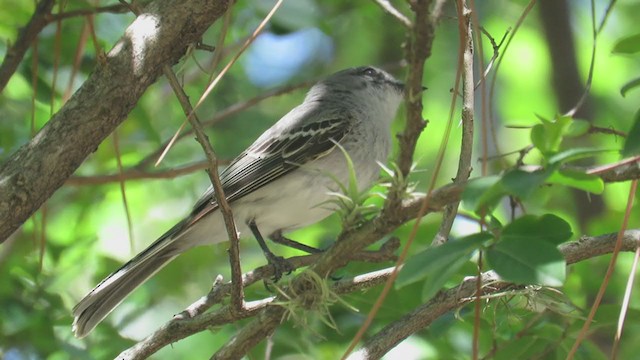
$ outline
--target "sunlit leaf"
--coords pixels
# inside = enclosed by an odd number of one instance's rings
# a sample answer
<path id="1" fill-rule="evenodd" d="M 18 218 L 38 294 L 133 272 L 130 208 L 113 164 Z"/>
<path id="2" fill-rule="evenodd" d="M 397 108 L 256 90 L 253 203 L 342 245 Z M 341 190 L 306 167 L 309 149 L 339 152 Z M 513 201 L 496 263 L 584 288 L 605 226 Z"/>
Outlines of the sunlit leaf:
<path id="1" fill-rule="evenodd" d="M 565 116 L 558 116 L 552 122 L 541 117 L 539 117 L 542 123 L 533 127 L 531 133 L 531 139 L 534 146 L 540 150 L 545 155 L 551 155 L 559 150 L 563 136 L 573 121 L 571 117 Z"/>
<path id="2" fill-rule="evenodd" d="M 548 160 L 550 164 L 558 164 L 573 161 L 580 159 L 592 157 L 607 152 L 613 151 L 615 150 L 607 149 L 585 148 L 573 148 L 561 152 L 550 157 Z"/>
<path id="3" fill-rule="evenodd" d="M 601 194 L 604 190 L 604 182 L 599 176 L 587 174 L 586 173 L 569 169 L 560 169 L 552 173 L 547 180 L 548 183 L 563 185 L 568 186 L 589 192 L 596 194 Z"/>
<path id="4" fill-rule="evenodd" d="M 561 286 L 565 278 L 565 270 L 566 264 L 564 258 L 554 244 L 544 241 L 533 241 L 523 238 L 516 238 L 509 241 L 501 241 L 486 251 L 486 259 L 489 264 L 504 280 L 520 284 L 536 284 L 548 286 Z"/>
<path id="5" fill-rule="evenodd" d="M 572 137 L 576 137 L 584 135 L 588 132 L 591 127 L 590 121 L 579 119 L 573 119 L 569 126 L 566 130 L 565 135 Z"/>

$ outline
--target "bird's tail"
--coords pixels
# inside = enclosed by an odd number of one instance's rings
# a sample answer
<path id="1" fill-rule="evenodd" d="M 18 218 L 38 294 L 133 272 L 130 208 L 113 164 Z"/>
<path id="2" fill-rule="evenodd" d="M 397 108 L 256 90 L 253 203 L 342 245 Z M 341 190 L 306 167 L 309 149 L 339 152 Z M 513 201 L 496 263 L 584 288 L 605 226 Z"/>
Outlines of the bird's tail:
<path id="1" fill-rule="evenodd" d="M 81 300 L 73 309 L 74 320 L 72 328 L 76 337 L 81 338 L 85 336 L 99 323 L 134 290 L 186 249 L 179 248 L 175 240 L 185 235 L 183 231 L 184 220 L 172 228 L 147 248 L 102 281 Z"/>

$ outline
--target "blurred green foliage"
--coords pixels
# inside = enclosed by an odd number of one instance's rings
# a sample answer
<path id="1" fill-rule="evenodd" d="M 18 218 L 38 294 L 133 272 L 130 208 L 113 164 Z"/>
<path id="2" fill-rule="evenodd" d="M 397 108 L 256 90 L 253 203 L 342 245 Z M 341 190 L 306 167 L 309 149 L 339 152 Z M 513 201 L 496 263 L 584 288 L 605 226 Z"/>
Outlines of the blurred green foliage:
<path id="1" fill-rule="evenodd" d="M 125 183 L 134 239 L 128 239 L 128 227 L 119 183 L 64 185 L 0 250 L 0 356 L 9 359 L 109 359 L 162 324 L 208 290 L 217 273 L 230 278 L 224 245 L 192 251 L 178 258 L 127 299 L 86 340 L 72 338 L 70 309 L 88 290 L 184 216 L 209 183 L 203 171 L 175 178 L 135 180 Z M 545 173 L 501 172 L 515 165 L 518 153 L 489 162 L 494 178 L 483 179 L 465 200 L 464 213 L 471 217 L 491 211 L 496 228 L 512 236 L 525 233 L 529 228 L 513 221 L 504 196 L 515 195 L 524 200 L 527 212 L 543 223 L 552 215 L 561 220 L 550 228 L 570 229 L 572 241 L 584 234 L 595 235 L 617 231 L 621 223 L 630 183 L 603 184 L 597 179 L 559 171 L 559 166 L 575 160 L 577 148 L 589 148 L 588 156 L 592 163 L 605 164 L 620 160 L 623 145 L 627 154 L 637 154 L 640 93 L 637 88 L 638 68 L 637 1 L 620 1 L 599 38 L 591 93 L 594 104 L 592 125 L 626 131 L 636 122 L 629 140 L 610 135 L 587 135 L 582 121 L 561 116 L 551 85 L 551 64 L 538 15 L 531 13 L 516 35 L 502 63 L 492 104 L 499 152 L 508 153 L 535 146 L 522 160 L 526 164 L 547 166 Z M 537 292 L 509 294 L 485 303 L 480 326 L 480 353 L 497 359 L 565 358 L 603 277 L 609 255 L 570 266 L 560 293 L 548 289 Z M 46 27 L 38 37 L 38 56 L 29 51 L 0 97 L 0 162 L 26 143 L 62 104 L 64 94 L 78 88 L 96 64 L 98 51 L 89 36 L 85 41 L 77 69 L 73 65 L 86 23 L 83 16 L 60 21 L 62 40 L 56 50 L 56 22 Z M 279 35 L 314 26 L 333 40 L 334 54 L 330 63 L 312 62 L 292 75 L 290 84 L 317 78 L 343 68 L 365 64 L 386 65 L 401 79 L 406 29 L 373 2 L 287 1 L 268 29 Z M 432 214 L 423 220 L 412 249 L 411 269 L 426 272 L 390 292 L 370 332 L 374 332 L 412 310 L 442 286 L 449 287 L 477 272 L 471 251 L 482 246 L 494 252 L 487 260 L 513 280 L 529 280 L 537 265 L 525 264 L 523 272 L 511 272 L 498 253 L 530 251 L 531 243 L 544 237 L 544 230 L 529 237 L 487 244 L 472 235 L 472 247 L 454 245 L 458 255 L 450 265 L 420 263 L 434 254 L 424 253 L 437 231 L 441 216 Z M 418 183 L 417 191 L 425 191 L 434 168 L 436 154 L 447 122 L 454 79 L 458 36 L 454 9 L 449 5 L 437 31 L 432 55 L 425 67 L 424 118 L 430 121 L 415 150 L 416 169 L 411 180 Z M 273 358 L 331 359 L 340 357 L 380 292 L 380 287 L 342 297 L 359 310 L 358 314 L 339 304 L 330 308 L 340 333 L 310 315 L 308 332 L 287 322 L 274 334 Z M 161 79 L 147 91 L 118 131 L 121 159 L 125 168 L 133 168 L 172 136 L 185 118 L 165 79 Z M 208 133 L 220 158 L 230 160 L 303 98 L 305 90 L 297 90 L 263 101 L 216 123 Z M 443 317 L 399 346 L 410 358 L 461 359 L 470 358 L 474 311 L 464 308 Z M 607 358 L 632 257 L 624 253 L 620 258 L 592 335 L 577 354 L 582 360 Z M 240 62 L 235 65 L 198 111 L 204 122 L 229 107 L 264 93 L 251 84 Z M 237 2 L 225 42 L 224 65 L 273 5 L 271 0 Z M 197 334 L 160 351 L 155 359 L 206 358 L 233 336 L 236 325 Z M 497 40 L 513 27 L 524 6 L 522 1 L 504 0 L 478 4 L 482 26 Z M 0 0 L 0 56 L 4 56 L 33 11 L 34 1 Z M 198 99 L 210 78 L 197 64 L 207 68 L 215 54 L 197 50 L 175 66 L 191 99 Z M 590 16 L 586 3 L 571 3 L 580 73 L 586 78 L 591 55 Z M 128 14 L 100 13 L 93 18 L 99 48 L 108 51 L 135 16 Z M 96 176 L 118 172 L 113 138 L 107 139 L 79 168 L 75 175 Z M 289 236 L 315 247 L 326 248 L 341 230 L 339 217 L 335 216 Z M 638 348 L 640 299 L 637 291 L 633 292 L 619 358 L 633 358 Z M 205 159 L 199 146 L 189 135 L 174 146 L 158 169 L 168 169 Z M 580 188 L 603 195 L 604 210 L 584 224 L 567 189 Z M 446 185 L 456 172 L 460 128 L 454 127 L 437 185 Z M 249 271 L 265 262 L 253 239 L 242 239 L 242 268 Z M 392 265 L 352 263 L 335 276 L 346 277 Z M 457 239 L 479 231 L 477 224 L 458 221 L 451 236 Z M 204 36 L 203 43 L 216 44 L 223 25 L 219 20 Z M 271 294 L 260 285 L 247 288 L 247 299 L 258 299 Z M 95 6 L 94 1 L 66 1 L 65 11 Z M 410 235 L 411 222 L 394 232 L 402 241 Z M 564 267 L 554 267 L 552 284 L 565 278 Z M 640 227 L 638 207 L 633 208 L 629 228 Z M 273 245 L 277 253 L 286 256 L 299 255 L 297 251 Z M 403 14 L 412 14 L 406 2 L 392 1 Z M 546 240 L 548 254 L 556 261 L 555 241 Z M 402 130 L 404 112 L 402 108 L 392 131 Z M 251 353 L 253 358 L 262 358 L 266 344 L 262 344 Z M 485 65 L 490 55 L 491 45 L 484 37 Z M 480 163 L 475 161 L 472 177 L 480 176 Z M 526 249 L 514 246 L 518 241 L 527 243 Z M 491 156 L 497 151 L 490 140 Z M 482 153 L 477 145 L 474 160 Z M 75 69 L 75 81 L 68 85 Z"/>

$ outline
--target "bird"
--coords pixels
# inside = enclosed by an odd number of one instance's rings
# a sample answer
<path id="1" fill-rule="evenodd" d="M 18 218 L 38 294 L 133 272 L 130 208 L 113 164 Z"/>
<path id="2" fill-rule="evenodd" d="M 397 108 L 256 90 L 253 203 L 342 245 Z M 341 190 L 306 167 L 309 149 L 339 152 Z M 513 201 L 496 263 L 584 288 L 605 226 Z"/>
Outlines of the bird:
<path id="1" fill-rule="evenodd" d="M 276 267 L 276 273 L 287 270 L 287 263 L 269 251 L 264 242 L 263 234 L 273 241 L 288 241 L 299 245 L 302 250 L 313 252 L 317 250 L 285 238 L 283 234 L 315 223 L 332 214 L 336 210 L 325 205 L 330 202 L 339 182 L 346 184 L 350 179 L 345 151 L 353 163 L 359 189 L 367 189 L 377 180 L 380 170 L 378 162 L 386 162 L 391 148 L 391 125 L 404 95 L 404 85 L 384 70 L 371 66 L 362 66 L 347 69 L 334 73 L 312 86 L 301 104 L 295 107 L 267 130 L 220 172 L 220 179 L 225 196 L 231 207 L 239 237 L 253 235 L 260 244 L 269 263 Z M 222 217 L 211 186 L 195 204 L 191 212 L 149 246 L 95 286 L 72 310 L 74 318 L 72 330 L 77 338 L 85 337 L 132 292 L 177 256 L 196 246 L 229 241 Z"/>

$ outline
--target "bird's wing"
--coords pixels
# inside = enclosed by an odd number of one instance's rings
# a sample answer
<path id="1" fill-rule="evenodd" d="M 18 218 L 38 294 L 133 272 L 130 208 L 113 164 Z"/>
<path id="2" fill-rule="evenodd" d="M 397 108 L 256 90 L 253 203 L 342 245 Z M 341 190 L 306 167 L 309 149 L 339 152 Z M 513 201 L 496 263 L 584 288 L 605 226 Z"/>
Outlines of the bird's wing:
<path id="1" fill-rule="evenodd" d="M 317 116 L 315 121 L 307 121 L 305 125 L 287 130 L 259 139 L 246 150 L 232 161 L 220 176 L 227 201 L 232 202 L 289 173 L 300 166 L 324 156 L 332 151 L 351 129 L 353 123 L 352 114 L 332 114 L 332 116 Z M 189 223 L 192 224 L 218 207 L 213 194 L 213 189 L 209 188 L 195 205 Z"/>

